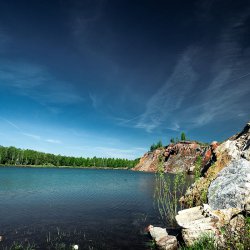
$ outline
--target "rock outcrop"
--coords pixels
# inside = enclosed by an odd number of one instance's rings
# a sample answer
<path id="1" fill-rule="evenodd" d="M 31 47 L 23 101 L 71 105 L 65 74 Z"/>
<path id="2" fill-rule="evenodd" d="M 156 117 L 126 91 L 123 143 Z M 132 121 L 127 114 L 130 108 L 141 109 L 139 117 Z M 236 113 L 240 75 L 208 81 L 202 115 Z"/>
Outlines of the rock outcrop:
<path id="1" fill-rule="evenodd" d="M 141 158 L 139 163 L 135 167 L 133 170 L 139 171 L 156 172 L 159 164 L 159 159 L 161 158 L 163 162 L 164 171 L 169 173 L 186 172 L 192 172 L 194 168 L 195 162 L 198 156 L 200 156 L 204 153 L 205 147 L 196 142 L 186 141 L 182 141 L 174 144 L 171 144 L 164 148 L 158 149 L 152 152 L 148 152 Z"/>
<path id="2" fill-rule="evenodd" d="M 208 150 L 203 158 L 203 162 L 206 162 L 201 170 L 202 177 L 197 180 L 187 191 L 185 196 L 180 199 L 186 206 L 203 205 L 180 211 L 176 218 L 177 222 L 182 228 L 182 235 L 184 240 L 187 245 L 192 245 L 195 241 L 199 239 L 202 234 L 211 233 L 215 236 L 217 246 L 225 246 L 227 240 L 225 235 L 221 233 L 221 229 L 226 227 L 230 230 L 229 237 L 235 237 L 239 240 L 242 236 L 245 220 L 245 216 L 250 213 L 250 125 L 248 122 L 244 129 L 240 133 L 233 136 L 220 145 L 213 143 L 210 147 L 211 152 Z M 201 204 L 208 202 L 208 205 Z"/>
<path id="3" fill-rule="evenodd" d="M 230 162 L 235 159 L 235 160 L 243 158 L 249 161 L 250 159 L 250 121 L 241 132 L 233 136 L 221 144 L 215 141 L 210 144 L 210 146 L 203 145 L 200 143 L 193 141 L 182 141 L 172 144 L 170 144 L 166 147 L 157 149 L 152 152 L 147 152 L 140 160 L 140 162 L 132 169 L 137 171 L 156 172 L 159 164 L 159 158 L 163 159 L 163 163 L 164 171 L 169 173 L 186 172 L 191 174 L 195 171 L 195 167 L 196 161 L 199 156 L 202 158 L 201 170 L 201 174 L 205 177 L 207 172 L 212 165 L 216 163 L 216 168 L 215 166 L 214 171 L 218 173 L 221 170 Z"/>
<path id="4" fill-rule="evenodd" d="M 241 230 L 244 225 L 244 216 L 241 214 L 242 210 L 236 208 L 232 208 L 219 210 L 214 210 L 207 204 L 202 205 L 204 206 L 199 206 L 183 210 L 179 212 L 176 218 L 178 225 L 182 227 L 182 236 L 184 241 L 187 246 L 191 246 L 194 242 L 198 240 L 204 235 L 209 235 L 215 238 L 217 246 L 223 246 L 225 242 L 224 235 L 220 232 L 222 227 L 230 225 L 230 233 L 235 234 L 240 234 Z"/>
<path id="5" fill-rule="evenodd" d="M 177 250 L 177 238 L 174 236 L 168 234 L 165 228 L 157 227 L 155 227 L 151 225 L 148 226 L 148 231 L 158 247 L 163 250 Z"/>
<path id="6" fill-rule="evenodd" d="M 199 144 L 195 142 L 183 141 L 184 142 L 179 142 L 175 144 L 170 144 L 165 150 L 163 154 L 164 158 L 164 162 L 163 165 L 166 173 L 167 172 L 173 173 L 180 172 L 188 172 L 194 165 L 197 158 L 199 156 L 202 154 L 204 148 Z"/>
<path id="7" fill-rule="evenodd" d="M 211 166 L 216 160 L 216 150 L 219 145 L 220 144 L 216 141 L 213 141 L 208 148 L 207 147 L 203 155 L 201 169 L 201 174 L 204 175 Z"/>
<path id="8" fill-rule="evenodd" d="M 139 171 L 152 172 L 156 172 L 157 170 L 158 165 L 159 161 L 159 158 L 162 154 L 163 149 L 157 149 L 152 152 L 148 152 L 141 158 L 139 162 L 132 170 Z"/>
<path id="9" fill-rule="evenodd" d="M 250 121 L 241 132 L 231 137 L 220 145 L 216 142 L 211 143 L 210 147 L 202 148 L 199 144 L 189 143 L 184 144 L 182 143 L 172 144 L 163 150 L 158 152 L 158 156 L 165 157 L 163 164 L 165 172 L 188 171 L 196 171 L 197 164 L 196 160 L 198 156 L 203 157 L 200 166 L 200 178 L 192 184 L 180 201 L 189 208 L 179 211 L 176 217 L 177 224 L 182 228 L 182 238 L 187 246 L 194 244 L 194 242 L 200 239 L 202 235 L 213 235 L 218 249 L 228 249 L 228 243 L 234 238 L 240 248 L 239 249 L 250 249 L 250 239 L 247 238 L 247 244 L 244 240 L 249 236 L 249 229 L 246 225 L 246 216 L 250 216 Z M 230 249 L 238 249 L 235 245 L 230 245 Z M 227 229 L 227 233 L 222 232 Z"/>
<path id="10" fill-rule="evenodd" d="M 196 241 L 204 234 L 209 235 L 215 235 L 216 231 L 216 228 L 215 223 L 219 220 L 218 217 L 210 213 L 204 212 L 204 208 L 200 206 L 199 206 L 191 208 L 180 211 L 176 217 L 176 220 L 179 226 L 182 227 L 182 236 L 184 241 L 187 246 L 190 246 Z"/>
<path id="11" fill-rule="evenodd" d="M 201 178 L 192 185 L 187 191 L 184 197 L 181 198 L 181 200 L 187 207 L 200 205 L 207 202 L 207 195 L 208 189 L 212 181 L 216 179 L 221 170 L 230 165 L 231 162 L 235 160 L 245 159 L 245 160 L 249 161 L 250 149 L 249 145 L 250 143 L 250 123 L 248 123 L 241 132 L 230 138 L 218 146 L 218 145 L 214 146 L 213 154 L 212 152 L 211 156 L 213 157 L 208 160 L 206 164 L 203 164 L 202 173 L 204 178 Z M 212 148 L 212 145 L 209 147 Z"/>
<path id="12" fill-rule="evenodd" d="M 248 123 L 247 123 L 243 130 L 239 133 L 233 136 L 223 143 L 221 147 L 220 146 L 220 151 L 227 151 L 228 153 L 232 158 L 232 159 L 236 159 L 243 158 L 249 161 L 250 161 L 250 122 Z"/>
<path id="13" fill-rule="evenodd" d="M 233 207 L 235 208 L 244 209 L 245 204 L 246 204 L 248 199 L 250 199 L 250 162 L 242 158 L 242 159 L 232 161 L 231 163 L 219 172 L 217 177 L 211 183 L 208 190 L 208 202 L 212 209 L 225 209 Z"/>

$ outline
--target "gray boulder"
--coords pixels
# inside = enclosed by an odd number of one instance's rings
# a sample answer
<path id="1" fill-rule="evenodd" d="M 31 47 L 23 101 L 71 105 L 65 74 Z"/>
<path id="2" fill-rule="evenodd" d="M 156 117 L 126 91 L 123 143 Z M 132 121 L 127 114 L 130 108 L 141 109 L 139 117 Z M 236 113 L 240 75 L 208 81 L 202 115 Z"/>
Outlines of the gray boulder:
<path id="1" fill-rule="evenodd" d="M 148 230 L 151 236 L 154 240 L 159 249 L 166 250 L 177 250 L 177 239 L 175 236 L 169 235 L 168 234 L 165 228 L 157 227 L 155 227 L 151 225 L 149 225 L 148 228 Z"/>
<path id="2" fill-rule="evenodd" d="M 208 190 L 208 203 L 213 210 L 219 209 L 236 208 L 243 209 L 246 203 L 250 196 L 250 162 L 247 160 L 242 158 L 237 160 L 232 161 L 229 165 L 220 171 L 216 179 L 212 181 Z"/>

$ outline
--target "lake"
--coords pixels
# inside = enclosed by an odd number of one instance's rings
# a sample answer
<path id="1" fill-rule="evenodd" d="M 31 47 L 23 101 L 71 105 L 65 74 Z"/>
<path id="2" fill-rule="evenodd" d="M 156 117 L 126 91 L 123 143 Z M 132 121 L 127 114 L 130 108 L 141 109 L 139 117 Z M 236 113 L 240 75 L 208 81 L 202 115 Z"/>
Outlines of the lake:
<path id="1" fill-rule="evenodd" d="M 144 229 L 147 225 L 160 223 L 158 214 L 153 205 L 153 198 L 155 178 L 154 174 L 121 170 L 80 169 L 64 168 L 32 168 L 10 167 L 0 167 L 0 235 L 5 235 L 5 240 L 0 243 L 0 247 L 9 246 L 13 241 L 25 244 L 35 244 L 35 249 L 63 249 L 73 244 L 79 244 L 79 249 L 116 249 L 149 249 L 149 239 Z"/>

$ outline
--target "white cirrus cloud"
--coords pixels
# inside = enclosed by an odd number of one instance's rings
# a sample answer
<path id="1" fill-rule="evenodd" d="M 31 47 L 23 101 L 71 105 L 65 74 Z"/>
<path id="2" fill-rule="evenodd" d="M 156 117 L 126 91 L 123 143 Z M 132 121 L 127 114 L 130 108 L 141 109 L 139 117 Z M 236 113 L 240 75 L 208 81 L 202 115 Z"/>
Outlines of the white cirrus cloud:
<path id="1" fill-rule="evenodd" d="M 57 144 L 61 144 L 62 142 L 60 140 L 52 139 L 47 139 L 44 141 L 51 143 Z"/>
<path id="2" fill-rule="evenodd" d="M 136 124 L 135 127 L 145 129 L 148 133 L 160 126 L 169 118 L 171 118 L 172 114 L 181 107 L 182 104 L 186 95 L 189 94 L 197 79 L 197 75 L 193 68 L 191 64 L 192 54 L 196 53 L 195 49 L 188 49 L 181 57 L 174 69 L 173 72 L 164 85 L 155 93 L 151 97 L 146 105 L 146 111 L 141 115 Z M 175 126 L 176 129 L 178 126 Z"/>
<path id="3" fill-rule="evenodd" d="M 72 85 L 68 83 L 56 78 L 44 67 L 26 62 L 17 62 L 0 60 L 0 85 L 9 87 L 14 92 L 18 94 L 27 96 L 45 105 L 50 105 L 63 104 L 65 105 L 79 103 L 85 99 L 76 91 Z"/>

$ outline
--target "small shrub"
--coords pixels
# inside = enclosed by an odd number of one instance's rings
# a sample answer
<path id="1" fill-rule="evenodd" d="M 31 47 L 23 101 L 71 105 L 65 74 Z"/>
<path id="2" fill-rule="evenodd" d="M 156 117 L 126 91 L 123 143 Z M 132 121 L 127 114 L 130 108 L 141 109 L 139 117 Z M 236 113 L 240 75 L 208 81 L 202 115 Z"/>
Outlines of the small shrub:
<path id="1" fill-rule="evenodd" d="M 246 217 L 243 223 L 243 226 L 239 220 L 239 225 L 242 225 L 238 229 L 238 231 L 232 230 L 232 226 L 229 224 L 226 225 L 221 228 L 220 231 L 223 240 L 220 243 L 221 246 L 220 249 L 225 250 L 229 249 L 246 250 L 250 249 L 250 217 Z"/>
<path id="2" fill-rule="evenodd" d="M 201 204 L 207 203 L 208 197 L 207 199 L 208 192 L 208 188 L 205 188 L 201 190 L 200 201 Z"/>
<path id="3" fill-rule="evenodd" d="M 198 180 L 201 176 L 201 170 L 202 162 L 202 158 L 199 154 L 199 156 L 197 156 L 195 163 L 195 168 L 194 172 L 195 180 Z"/>

